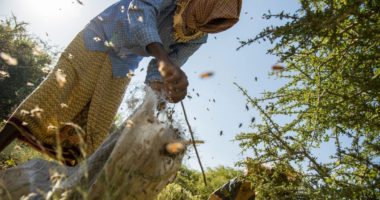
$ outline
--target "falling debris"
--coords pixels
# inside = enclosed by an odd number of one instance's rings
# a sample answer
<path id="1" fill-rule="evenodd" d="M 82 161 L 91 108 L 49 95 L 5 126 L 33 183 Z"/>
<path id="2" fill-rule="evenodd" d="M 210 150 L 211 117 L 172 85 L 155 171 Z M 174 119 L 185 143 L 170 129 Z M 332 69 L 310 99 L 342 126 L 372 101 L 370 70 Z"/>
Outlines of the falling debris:
<path id="1" fill-rule="evenodd" d="M 221 137 L 223 134 L 223 130 L 221 130 L 219 134 Z"/>
<path id="2" fill-rule="evenodd" d="M 246 107 L 245 107 L 248 112 L 249 110 L 249 106 L 247 104 Z"/>
<path id="3" fill-rule="evenodd" d="M 144 68 L 142 68 L 141 67 L 140 72 L 144 71 Z"/>
<path id="4" fill-rule="evenodd" d="M 204 79 L 212 77 L 214 74 L 214 72 L 204 72 L 206 73 L 202 73 L 200 76 L 201 79 Z"/>
<path id="5" fill-rule="evenodd" d="M 0 54 L 0 58 L 7 64 L 11 66 L 14 66 L 18 64 L 18 63 L 17 59 L 13 57 L 6 53 L 2 52 Z"/>
<path id="6" fill-rule="evenodd" d="M 258 81 L 258 77 L 257 77 L 254 78 L 256 83 Z"/>
<path id="7" fill-rule="evenodd" d="M 241 128 L 243 124 L 241 122 L 239 125 L 239 128 Z"/>
<path id="8" fill-rule="evenodd" d="M 197 96 L 200 97 L 199 93 L 196 93 Z"/>
<path id="9" fill-rule="evenodd" d="M 197 120 L 197 118 L 195 117 L 192 119 Z"/>
<path id="10" fill-rule="evenodd" d="M 59 87 L 61 87 L 61 88 L 65 86 L 63 85 L 65 85 L 67 81 L 66 78 L 66 74 L 64 74 L 64 72 L 60 69 L 58 69 L 55 74 L 56 75 L 56 79 L 58 83 Z"/>
<path id="11" fill-rule="evenodd" d="M 192 96 L 188 95 L 187 94 L 187 98 L 192 99 Z"/>

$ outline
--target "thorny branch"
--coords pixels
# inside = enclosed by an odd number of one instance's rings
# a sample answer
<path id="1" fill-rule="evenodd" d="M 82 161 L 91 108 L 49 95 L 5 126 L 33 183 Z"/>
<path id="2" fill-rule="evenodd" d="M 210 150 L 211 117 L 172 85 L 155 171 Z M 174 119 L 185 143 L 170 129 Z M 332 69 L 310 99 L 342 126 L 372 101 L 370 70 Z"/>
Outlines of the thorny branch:
<path id="1" fill-rule="evenodd" d="M 279 134 L 277 134 L 270 129 L 267 130 L 273 135 L 277 141 L 278 141 L 284 146 L 286 151 L 291 154 L 293 155 L 295 153 L 294 149 L 290 147 L 288 143 L 282 139 L 280 135 L 283 135 L 281 130 L 279 130 L 278 125 L 274 122 L 273 121 L 270 116 L 268 116 L 266 112 L 256 103 L 256 101 L 249 97 L 248 93 L 236 83 L 234 83 L 253 104 L 257 107 L 261 114 L 263 114 L 265 117 L 276 131 Z M 323 177 L 326 178 L 330 177 L 329 175 L 323 167 L 317 161 L 317 160 L 310 155 L 305 148 L 302 148 L 302 152 L 306 158 L 308 158 L 311 163 L 315 166 L 316 170 L 317 173 Z"/>

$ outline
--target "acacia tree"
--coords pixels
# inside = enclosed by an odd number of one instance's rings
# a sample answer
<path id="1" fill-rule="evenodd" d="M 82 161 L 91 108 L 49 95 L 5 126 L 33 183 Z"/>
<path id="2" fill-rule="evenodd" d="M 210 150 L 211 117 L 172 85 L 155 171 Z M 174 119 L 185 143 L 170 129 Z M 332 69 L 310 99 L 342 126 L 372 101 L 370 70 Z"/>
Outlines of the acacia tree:
<path id="1" fill-rule="evenodd" d="M 189 169 L 184 166 L 178 171 L 175 181 L 166 187 L 160 194 L 156 200 L 199 200 L 208 199 L 211 193 L 226 183 L 231 179 L 236 177 L 240 177 L 242 174 L 240 171 L 227 167 L 220 166 L 215 168 L 209 168 L 205 171 L 207 179 L 207 186 L 204 184 L 201 172 L 195 170 Z"/>
<path id="2" fill-rule="evenodd" d="M 279 184 L 272 181 L 257 181 L 267 179 L 264 172 L 252 173 L 250 177 L 256 186 L 258 197 L 266 198 L 284 194 L 278 191 L 289 191 L 292 195 L 288 198 L 329 199 L 380 199 L 380 193 L 380 45 L 380 2 L 373 0 L 301 0 L 299 10 L 294 13 L 264 14 L 265 19 L 277 18 L 285 21 L 284 25 L 267 27 L 253 38 L 241 42 L 240 48 L 262 41 L 269 41 L 274 45 L 267 53 L 277 56 L 286 67 L 276 76 L 287 80 L 287 84 L 275 91 L 267 91 L 260 97 L 251 97 L 246 90 L 237 85 L 246 97 L 248 102 L 261 113 L 262 120 L 252 125 L 252 132 L 239 134 L 237 137 L 243 150 L 251 150 L 255 156 L 247 164 L 253 167 L 268 163 L 278 167 L 277 171 L 296 167 L 301 177 L 299 184 Z M 321 160 L 319 154 L 330 154 L 329 159 Z M 319 149 L 326 144 L 335 148 L 330 149 Z"/>

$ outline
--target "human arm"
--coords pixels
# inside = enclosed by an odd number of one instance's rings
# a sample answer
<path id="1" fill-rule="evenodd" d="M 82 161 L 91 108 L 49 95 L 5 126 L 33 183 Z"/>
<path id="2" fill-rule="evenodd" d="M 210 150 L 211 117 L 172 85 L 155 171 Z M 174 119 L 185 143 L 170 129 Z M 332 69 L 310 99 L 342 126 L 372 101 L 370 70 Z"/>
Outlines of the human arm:
<path id="1" fill-rule="evenodd" d="M 158 84 L 164 84 L 161 86 L 155 85 L 151 85 L 152 89 L 158 90 L 162 90 L 162 86 L 166 97 L 170 102 L 175 103 L 179 102 L 186 96 L 188 83 L 187 77 L 185 73 L 180 69 L 178 65 L 174 64 L 160 43 L 152 43 L 147 46 L 148 52 L 155 57 L 156 65 L 159 73 L 162 78 L 162 82 Z"/>
<path id="2" fill-rule="evenodd" d="M 170 46 L 170 50 L 168 52 L 169 60 L 176 66 L 182 67 L 184 64 L 193 53 L 199 49 L 202 44 L 206 41 L 206 38 L 200 42 L 194 43 L 178 43 Z M 160 73 L 157 59 L 152 59 L 148 66 L 147 74 L 145 82 L 148 85 L 153 89 L 159 92 L 161 92 L 165 93 L 163 86 L 164 81 Z"/>
<path id="3" fill-rule="evenodd" d="M 159 12 L 163 9 L 162 4 L 163 0 L 132 0 L 128 7 L 127 15 L 129 26 L 130 31 L 128 35 L 131 38 L 128 38 L 126 44 L 131 49 L 138 49 L 140 54 L 148 55 L 147 46 L 153 43 L 162 43 L 157 27 L 157 19 Z"/>
<path id="4" fill-rule="evenodd" d="M 162 82 L 165 87 L 165 95 L 170 102 L 176 103 L 183 99 L 186 95 L 186 91 L 188 83 L 186 75 L 176 64 L 172 62 L 168 54 L 162 46 L 162 42 L 157 29 L 157 17 L 161 9 L 164 9 L 162 1 L 152 0 L 132 0 L 128 8 L 128 18 L 130 25 L 131 39 L 130 41 L 131 49 L 137 49 L 143 55 L 149 55 L 154 57 L 159 67 L 160 77 L 162 74 Z"/>

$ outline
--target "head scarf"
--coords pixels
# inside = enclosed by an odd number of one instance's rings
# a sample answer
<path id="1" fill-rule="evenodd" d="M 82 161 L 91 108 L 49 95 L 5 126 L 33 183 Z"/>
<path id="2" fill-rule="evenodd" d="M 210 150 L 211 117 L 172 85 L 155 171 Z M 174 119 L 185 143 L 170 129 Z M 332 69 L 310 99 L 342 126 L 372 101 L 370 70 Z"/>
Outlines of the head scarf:
<path id="1" fill-rule="evenodd" d="M 174 24 L 175 34 L 176 40 L 180 42 L 184 42 L 201 37 L 207 33 L 215 33 L 223 31 L 231 27 L 238 22 L 241 9 L 242 5 L 242 0 L 178 0 L 176 12 L 174 18 Z"/>

